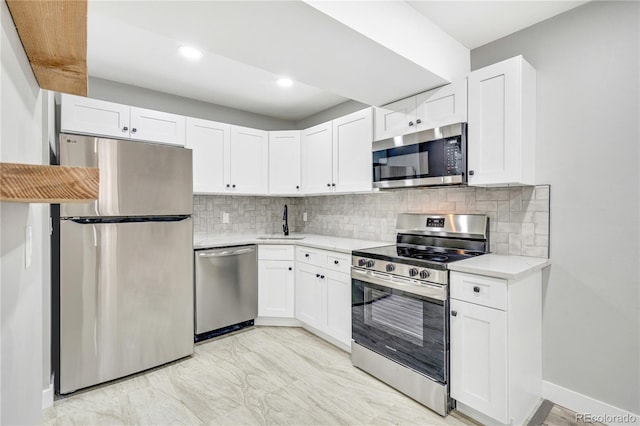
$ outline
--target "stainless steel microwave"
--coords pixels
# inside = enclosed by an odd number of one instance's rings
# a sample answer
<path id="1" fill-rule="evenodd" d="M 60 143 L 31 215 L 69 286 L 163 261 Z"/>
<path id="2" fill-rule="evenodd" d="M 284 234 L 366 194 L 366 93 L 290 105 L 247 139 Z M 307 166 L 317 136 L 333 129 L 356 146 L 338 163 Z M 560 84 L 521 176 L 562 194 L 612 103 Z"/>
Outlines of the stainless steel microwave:
<path id="1" fill-rule="evenodd" d="M 373 142 L 373 188 L 391 188 L 421 186 L 446 185 L 462 184 L 467 182 L 466 134 L 467 130 L 467 123 L 459 123 L 401 136 Z"/>

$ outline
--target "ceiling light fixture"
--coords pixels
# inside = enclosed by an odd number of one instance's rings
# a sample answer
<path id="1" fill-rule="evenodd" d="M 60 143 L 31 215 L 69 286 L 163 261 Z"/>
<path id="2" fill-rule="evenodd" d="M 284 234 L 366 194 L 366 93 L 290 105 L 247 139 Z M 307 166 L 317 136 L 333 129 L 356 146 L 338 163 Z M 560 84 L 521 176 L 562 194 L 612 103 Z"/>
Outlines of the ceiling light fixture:
<path id="1" fill-rule="evenodd" d="M 181 54 L 188 59 L 192 60 L 196 60 L 200 59 L 203 55 L 201 51 L 194 47 L 185 45 L 183 46 L 182 46 L 178 49 L 180 53 Z"/>
<path id="2" fill-rule="evenodd" d="M 284 87 L 289 87 L 293 85 L 293 80 L 290 79 L 290 78 L 282 77 L 284 78 L 279 78 L 276 82 L 279 86 Z"/>

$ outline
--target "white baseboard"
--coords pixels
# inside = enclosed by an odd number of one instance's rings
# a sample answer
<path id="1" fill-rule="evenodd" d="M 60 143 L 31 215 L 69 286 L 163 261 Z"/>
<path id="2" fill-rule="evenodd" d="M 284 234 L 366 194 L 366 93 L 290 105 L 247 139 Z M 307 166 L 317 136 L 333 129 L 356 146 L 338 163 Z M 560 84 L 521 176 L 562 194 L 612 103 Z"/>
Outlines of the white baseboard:
<path id="1" fill-rule="evenodd" d="M 640 414 L 635 414 L 590 397 L 543 380 L 542 385 L 542 397 L 558 405 L 562 406 L 580 414 L 602 417 L 592 419 L 603 423 L 613 425 L 619 424 L 630 425 L 640 425 Z"/>
<path id="2" fill-rule="evenodd" d="M 42 406 L 43 410 L 53 406 L 54 397 L 54 393 L 53 384 L 50 384 L 49 388 L 45 389 L 42 390 Z"/>

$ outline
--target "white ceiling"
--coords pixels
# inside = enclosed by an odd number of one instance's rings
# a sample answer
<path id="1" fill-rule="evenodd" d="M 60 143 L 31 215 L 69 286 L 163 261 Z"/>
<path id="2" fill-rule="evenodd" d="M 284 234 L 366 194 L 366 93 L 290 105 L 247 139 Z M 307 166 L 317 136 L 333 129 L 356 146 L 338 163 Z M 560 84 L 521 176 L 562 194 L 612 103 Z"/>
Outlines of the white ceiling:
<path id="1" fill-rule="evenodd" d="M 90 76 L 106 79 L 283 119 L 298 120 L 350 99 L 378 105 L 444 84 L 451 77 L 424 68 L 419 56 L 396 49 L 362 30 L 362 25 L 356 30 L 320 11 L 323 7 L 321 2 L 314 6 L 298 1 L 106 1 L 90 0 L 88 12 L 88 64 Z M 408 1 L 411 7 L 420 13 L 412 23 L 439 32 L 464 48 L 474 48 L 579 5 L 585 1 L 464 1 Z M 350 9 L 368 11 L 354 15 L 363 22 L 373 17 L 372 9 L 396 11 L 400 5 L 396 2 L 365 2 L 350 2 Z M 178 54 L 177 48 L 186 43 L 204 50 L 204 58 L 195 62 L 186 60 Z M 296 81 L 292 87 L 282 88 L 274 83 L 280 76 L 289 76 Z M 376 16 L 377 21 L 394 17 Z"/>

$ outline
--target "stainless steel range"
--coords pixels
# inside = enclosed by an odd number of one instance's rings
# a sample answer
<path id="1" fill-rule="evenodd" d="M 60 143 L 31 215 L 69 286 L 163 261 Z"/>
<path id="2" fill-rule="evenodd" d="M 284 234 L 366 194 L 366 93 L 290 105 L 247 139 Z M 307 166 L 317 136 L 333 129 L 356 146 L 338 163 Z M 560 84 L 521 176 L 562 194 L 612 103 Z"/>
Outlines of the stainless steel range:
<path id="1" fill-rule="evenodd" d="M 397 219 L 397 244 L 352 251 L 352 364 L 369 373 L 444 416 L 452 408 L 449 396 L 449 263 L 484 254 L 489 251 L 489 218 L 485 215 L 429 214 L 400 214 Z"/>

